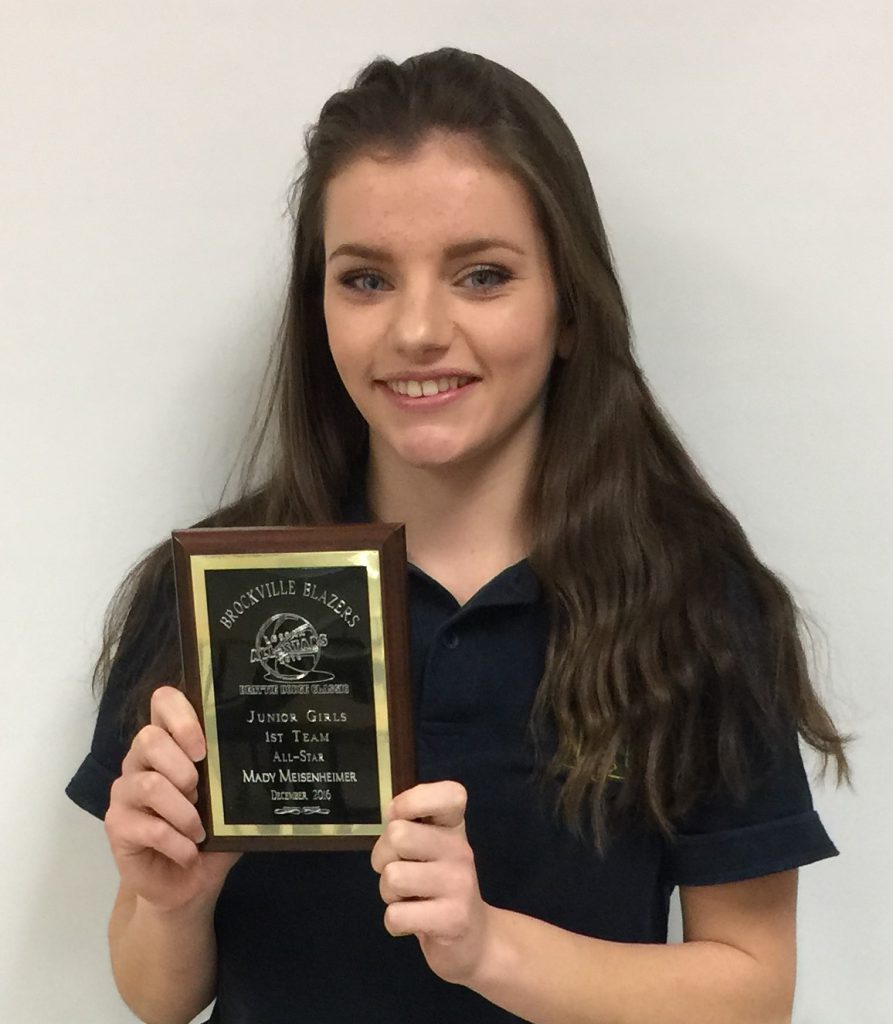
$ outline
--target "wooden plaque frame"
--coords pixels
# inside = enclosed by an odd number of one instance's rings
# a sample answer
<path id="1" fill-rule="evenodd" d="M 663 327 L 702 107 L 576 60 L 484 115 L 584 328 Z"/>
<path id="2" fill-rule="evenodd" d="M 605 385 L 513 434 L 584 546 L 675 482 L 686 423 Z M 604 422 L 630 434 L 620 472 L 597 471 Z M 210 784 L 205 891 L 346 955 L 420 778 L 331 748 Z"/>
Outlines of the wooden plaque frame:
<path id="1" fill-rule="evenodd" d="M 416 782 L 407 617 L 405 535 L 401 524 L 363 524 L 319 527 L 258 527 L 187 529 L 172 532 L 185 687 L 207 738 L 208 755 L 199 767 L 198 809 L 207 834 L 203 850 L 326 850 L 371 848 L 384 826 L 384 811 L 392 796 Z"/>

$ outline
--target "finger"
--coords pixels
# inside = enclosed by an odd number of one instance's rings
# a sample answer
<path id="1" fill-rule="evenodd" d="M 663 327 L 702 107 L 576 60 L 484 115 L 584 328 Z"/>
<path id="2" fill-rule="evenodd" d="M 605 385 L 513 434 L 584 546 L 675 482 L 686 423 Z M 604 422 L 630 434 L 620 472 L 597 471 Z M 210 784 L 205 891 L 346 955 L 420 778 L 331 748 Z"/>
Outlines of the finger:
<path id="1" fill-rule="evenodd" d="M 380 873 L 386 864 L 396 860 L 429 861 L 458 856 L 462 847 L 467 845 L 464 839 L 464 833 L 454 833 L 438 826 L 421 822 L 399 819 L 389 823 L 373 849 L 371 858 L 373 868 Z"/>
<path id="2" fill-rule="evenodd" d="M 420 784 L 397 795 L 390 804 L 387 814 L 389 820 L 402 819 L 416 820 L 423 819 L 442 827 L 457 827 L 463 824 L 467 800 L 466 789 L 459 783 L 451 781 L 443 781 L 434 783 Z"/>
<path id="3" fill-rule="evenodd" d="M 110 806 L 149 813 L 168 823 L 176 830 L 195 843 L 200 842 L 205 838 L 205 833 L 196 807 L 171 782 L 158 772 L 147 771 L 120 777 L 112 786 Z"/>
<path id="4" fill-rule="evenodd" d="M 379 889 L 383 901 L 388 904 L 407 899 L 428 899 L 440 897 L 456 891 L 460 884 L 452 864 L 441 862 L 422 863 L 407 861 L 395 861 L 385 866 L 381 874 Z"/>
<path id="5" fill-rule="evenodd" d="M 122 774 L 132 774 L 149 770 L 157 772 L 167 778 L 185 795 L 197 789 L 198 775 L 195 765 L 189 756 L 169 733 L 159 726 L 149 724 L 137 733 L 122 764 Z"/>
<path id="6" fill-rule="evenodd" d="M 106 815 L 106 827 L 113 852 L 121 870 L 122 877 L 127 873 L 133 858 L 144 854 L 148 850 L 153 850 L 185 869 L 191 868 L 199 854 L 197 845 L 173 827 L 170 823 L 148 813 L 126 807 L 114 809 L 110 808 Z"/>
<path id="7" fill-rule="evenodd" d="M 163 686 L 153 692 L 150 705 L 150 723 L 159 726 L 169 733 L 193 761 L 201 761 L 206 755 L 205 738 L 195 710 L 183 692 L 171 686 Z"/>
<path id="8" fill-rule="evenodd" d="M 446 942 L 459 938 L 467 931 L 468 923 L 467 916 L 455 901 L 443 899 L 424 899 L 415 901 L 398 901 L 387 906 L 384 917 L 385 928 L 393 936 L 414 934 L 427 936 Z"/>

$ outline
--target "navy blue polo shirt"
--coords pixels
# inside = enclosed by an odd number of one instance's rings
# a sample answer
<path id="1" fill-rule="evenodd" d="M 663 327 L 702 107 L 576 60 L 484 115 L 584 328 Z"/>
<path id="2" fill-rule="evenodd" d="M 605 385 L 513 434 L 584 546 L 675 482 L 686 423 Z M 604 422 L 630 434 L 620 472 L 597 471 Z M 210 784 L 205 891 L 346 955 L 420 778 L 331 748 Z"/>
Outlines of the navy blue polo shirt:
<path id="1" fill-rule="evenodd" d="M 716 801 L 695 808 L 671 843 L 646 826 L 616 837 L 602 856 L 558 821 L 554 812 L 556 790 L 537 783 L 527 723 L 546 657 L 549 617 L 541 588 L 526 560 L 504 570 L 462 607 L 442 586 L 415 567 L 409 567 L 410 617 L 419 781 L 458 780 L 468 789 L 467 832 L 474 853 L 483 899 L 494 905 L 525 913 L 579 933 L 625 942 L 666 942 L 669 897 L 674 887 L 740 880 L 796 867 L 837 854 L 814 810 L 797 744 L 778 756 L 744 804 Z M 367 852 L 245 854 L 230 873 L 217 904 L 218 997 L 212 1020 L 221 1024 L 343 1024 L 350 1020 L 500 1023 L 519 1020 L 467 989 L 441 981 L 428 968 L 414 937 L 392 938 L 385 930 L 378 881 Z M 131 737 L 119 727 L 119 708 L 129 680 L 117 670 L 102 702 L 90 753 L 66 789 L 78 805 L 101 817 Z"/>

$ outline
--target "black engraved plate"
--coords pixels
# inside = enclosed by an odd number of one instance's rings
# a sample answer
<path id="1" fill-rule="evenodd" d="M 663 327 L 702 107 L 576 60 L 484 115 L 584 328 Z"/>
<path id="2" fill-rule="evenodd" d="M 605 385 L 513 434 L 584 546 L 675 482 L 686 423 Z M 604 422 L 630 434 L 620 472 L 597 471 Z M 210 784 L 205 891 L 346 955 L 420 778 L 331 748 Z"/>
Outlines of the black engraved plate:
<path id="1" fill-rule="evenodd" d="M 350 848 L 370 846 L 383 827 L 383 810 L 396 791 L 412 783 L 412 769 L 405 617 L 405 555 L 393 566 L 394 549 L 348 547 L 350 527 L 324 529 L 176 531 L 174 535 L 186 689 L 200 716 L 209 751 L 201 772 L 200 809 L 211 849 Z M 341 540 L 340 550 L 245 550 L 273 546 L 302 547 Z M 381 573 L 383 559 L 396 571 Z"/>

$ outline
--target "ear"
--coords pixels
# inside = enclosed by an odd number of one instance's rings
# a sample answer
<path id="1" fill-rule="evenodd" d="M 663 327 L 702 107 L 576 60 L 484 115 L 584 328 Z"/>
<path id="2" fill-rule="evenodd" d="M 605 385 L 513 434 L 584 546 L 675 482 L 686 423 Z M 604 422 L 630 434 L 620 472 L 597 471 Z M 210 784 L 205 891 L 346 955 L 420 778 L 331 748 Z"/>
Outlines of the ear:
<path id="1" fill-rule="evenodd" d="M 575 340 L 575 329 L 573 323 L 567 323 L 559 332 L 556 342 L 556 354 L 558 358 L 565 360 L 569 357 L 573 349 Z"/>

